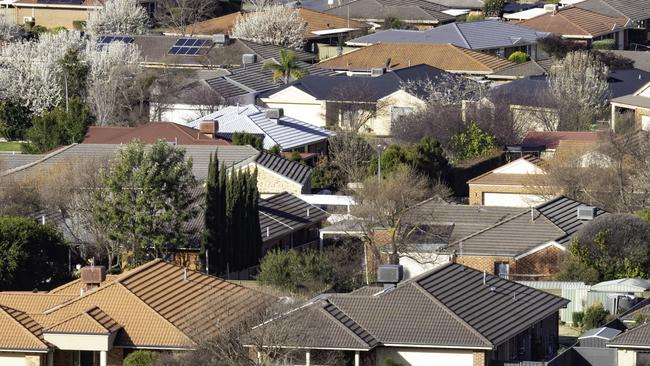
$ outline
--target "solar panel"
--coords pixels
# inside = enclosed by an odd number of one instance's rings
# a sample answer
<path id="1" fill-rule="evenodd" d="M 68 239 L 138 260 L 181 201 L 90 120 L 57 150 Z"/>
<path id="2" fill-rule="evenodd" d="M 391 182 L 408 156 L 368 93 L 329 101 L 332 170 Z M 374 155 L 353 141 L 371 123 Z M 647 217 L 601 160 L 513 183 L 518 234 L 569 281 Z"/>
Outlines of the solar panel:
<path id="1" fill-rule="evenodd" d="M 97 43 L 101 45 L 106 45 L 115 42 L 121 42 L 129 44 L 134 42 L 134 38 L 129 36 L 101 36 L 97 39 Z"/>
<path id="2" fill-rule="evenodd" d="M 179 38 L 170 49 L 168 53 L 170 55 L 187 55 L 192 56 L 199 55 L 203 50 L 207 50 L 212 44 L 209 39 L 191 38 Z"/>

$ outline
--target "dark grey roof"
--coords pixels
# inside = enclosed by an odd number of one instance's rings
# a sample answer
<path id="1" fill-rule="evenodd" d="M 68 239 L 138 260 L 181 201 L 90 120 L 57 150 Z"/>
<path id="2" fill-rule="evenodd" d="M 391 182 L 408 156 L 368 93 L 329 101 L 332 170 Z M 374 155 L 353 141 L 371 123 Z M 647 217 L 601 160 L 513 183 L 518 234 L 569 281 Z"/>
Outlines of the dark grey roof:
<path id="1" fill-rule="evenodd" d="M 312 75 L 260 94 L 261 98 L 268 97 L 289 87 L 295 87 L 314 97 L 319 100 L 336 101 L 350 101 L 354 96 L 363 100 L 354 101 L 374 102 L 403 88 L 403 83 L 408 81 L 425 80 L 433 81 L 449 73 L 428 65 L 422 64 L 388 72 L 376 77 L 362 76 L 348 76 L 343 74 L 324 76 Z"/>
<path id="2" fill-rule="evenodd" d="M 566 235 L 556 240 L 563 245 L 574 237 L 574 236 L 585 224 L 591 221 L 579 220 L 577 216 L 577 207 L 586 205 L 584 203 L 562 196 L 537 206 L 536 209 L 538 211 L 566 233 Z M 596 217 L 606 214 L 608 213 L 600 208 L 596 208 Z"/>
<path id="3" fill-rule="evenodd" d="M 646 348 L 650 347 L 650 323 L 645 323 L 634 328 L 626 331 L 612 339 L 607 345 L 608 347 L 625 348 Z"/>
<path id="4" fill-rule="evenodd" d="M 0 153 L 0 172 L 2 172 L 32 163 L 36 162 L 38 160 L 43 158 L 43 155 L 31 154 L 20 154 Z"/>
<path id="5" fill-rule="evenodd" d="M 640 314 L 646 317 L 646 319 L 650 319 L 650 303 L 649 305 L 641 306 L 641 307 L 630 312 L 626 314 L 621 317 L 622 320 L 630 322 L 630 321 L 634 321 L 636 316 Z"/>
<path id="6" fill-rule="evenodd" d="M 299 162 L 289 160 L 277 155 L 262 151 L 255 160 L 258 165 L 262 166 L 303 185 L 307 183 L 311 177 L 312 169 L 308 166 Z"/>
<path id="7" fill-rule="evenodd" d="M 266 60 L 275 59 L 279 58 L 280 50 L 284 48 L 270 44 L 263 44 L 245 40 L 238 40 L 260 57 L 261 59 Z M 295 53 L 299 61 L 308 62 L 312 62 L 317 59 L 317 55 L 307 52 L 300 50 L 290 50 Z"/>
<path id="8" fill-rule="evenodd" d="M 391 30 L 381 31 L 351 40 L 349 43 L 365 44 L 386 43 L 405 43 L 450 44 L 469 49 L 477 50 L 498 49 L 496 48 L 523 46 L 537 43 L 538 39 L 546 37 L 549 33 L 536 31 L 536 30 L 497 20 L 486 20 L 482 21 L 446 24 L 429 30 L 422 31 L 400 30 Z"/>
<path id="9" fill-rule="evenodd" d="M 516 64 L 507 67 L 487 76 L 487 77 L 492 79 L 507 78 L 519 78 L 535 76 L 540 76 L 548 74 L 550 68 L 553 62 L 550 58 L 545 60 L 531 60 L 520 64 Z"/>
<path id="10" fill-rule="evenodd" d="M 451 22 L 456 18 L 442 12 L 449 8 L 424 0 L 356 0 L 347 2 L 340 6 L 336 6 L 322 11 L 326 13 L 342 17 L 363 20 L 375 20 L 380 21 L 389 17 L 394 17 L 406 22 L 427 23 L 433 24 Z"/>
<path id="11" fill-rule="evenodd" d="M 639 0 L 586 0 L 575 4 L 576 7 L 588 10 L 614 17 L 618 17 L 623 16 L 629 18 L 634 21 L 640 21 L 650 19 L 650 5 L 647 1 Z"/>
<path id="12" fill-rule="evenodd" d="M 611 50 L 610 52 L 616 55 L 624 57 L 630 59 L 634 62 L 634 68 L 648 72 L 650 72 L 650 51 L 640 51 L 618 50 Z"/>
<path id="13" fill-rule="evenodd" d="M 325 211 L 304 201 L 290 193 L 284 192 L 259 201 L 259 216 L 261 235 L 263 241 L 269 241 L 286 235 L 311 225 L 319 223 L 326 219 L 328 215 Z"/>
<path id="14" fill-rule="evenodd" d="M 324 294 L 292 313 L 313 314 L 314 309 L 326 309 L 330 317 L 325 319 L 319 318 L 317 324 L 311 323 L 292 327 L 295 332 L 309 334 L 311 328 L 331 329 L 332 324 L 343 325 L 353 334 L 370 348 L 381 345 L 397 346 L 402 345 L 442 348 L 493 349 L 540 321 L 555 313 L 567 304 L 567 300 L 545 292 L 512 282 L 490 274 L 485 275 L 486 284 L 483 283 L 483 273 L 458 264 L 446 264 L 415 279 L 400 283 L 397 287 L 372 294 L 376 288 L 371 291 L 358 291 L 348 294 Z M 332 342 L 328 339 L 314 345 L 312 338 L 304 342 L 292 342 L 291 346 L 324 348 Z"/>
<path id="15" fill-rule="evenodd" d="M 516 335 L 537 322 L 544 319 L 567 305 L 569 300 L 489 274 L 457 264 L 448 264 L 420 277 L 416 282 L 423 288 L 454 313 L 496 346 Z"/>
<path id="16" fill-rule="evenodd" d="M 603 339 L 610 340 L 620 333 L 622 332 L 617 329 L 605 327 L 600 327 L 589 330 L 581 335 L 578 339 L 595 338 L 599 338 Z"/>
<path id="17" fill-rule="evenodd" d="M 445 6 L 449 8 L 462 9 L 471 9 L 478 10 L 478 9 L 482 10 L 485 4 L 485 0 L 435 0 L 434 2 L 440 5 Z"/>

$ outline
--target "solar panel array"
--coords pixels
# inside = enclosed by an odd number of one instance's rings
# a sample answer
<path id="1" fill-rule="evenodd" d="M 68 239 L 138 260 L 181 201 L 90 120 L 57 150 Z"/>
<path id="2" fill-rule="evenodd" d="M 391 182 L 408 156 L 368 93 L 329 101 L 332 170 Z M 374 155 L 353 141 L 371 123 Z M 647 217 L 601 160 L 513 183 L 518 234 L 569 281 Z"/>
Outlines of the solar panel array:
<path id="1" fill-rule="evenodd" d="M 206 39 L 188 38 L 179 38 L 176 42 L 171 48 L 167 54 L 174 55 L 199 55 L 201 51 L 207 49 L 212 45 L 210 40 Z"/>
<path id="2" fill-rule="evenodd" d="M 109 44 L 115 42 L 121 42 L 129 44 L 134 42 L 134 38 L 129 36 L 100 36 L 97 40 L 97 44 L 104 45 Z"/>

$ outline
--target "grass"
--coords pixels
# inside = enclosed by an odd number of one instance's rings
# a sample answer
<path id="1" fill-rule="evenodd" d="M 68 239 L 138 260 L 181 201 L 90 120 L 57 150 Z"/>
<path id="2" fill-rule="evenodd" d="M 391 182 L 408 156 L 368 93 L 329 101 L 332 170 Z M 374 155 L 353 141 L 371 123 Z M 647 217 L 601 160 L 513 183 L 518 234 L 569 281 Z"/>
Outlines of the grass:
<path id="1" fill-rule="evenodd" d="M 560 325 L 559 328 L 559 334 L 560 336 L 571 337 L 576 337 L 580 336 L 581 332 L 579 329 L 575 328 L 565 325 Z"/>
<path id="2" fill-rule="evenodd" d="M 23 145 L 19 142 L 0 142 L 0 151 L 16 151 L 20 152 L 21 150 L 21 145 Z"/>

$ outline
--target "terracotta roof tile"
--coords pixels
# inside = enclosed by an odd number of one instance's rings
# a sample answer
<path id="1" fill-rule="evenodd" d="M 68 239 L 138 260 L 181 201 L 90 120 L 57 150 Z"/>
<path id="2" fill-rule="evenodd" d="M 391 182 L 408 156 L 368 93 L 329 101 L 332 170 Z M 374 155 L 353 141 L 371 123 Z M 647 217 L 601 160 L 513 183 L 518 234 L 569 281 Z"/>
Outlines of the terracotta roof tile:
<path id="1" fill-rule="evenodd" d="M 362 71 L 366 71 L 372 68 L 381 68 L 387 66 L 392 69 L 398 69 L 421 64 L 426 64 L 450 72 L 477 74 L 489 74 L 512 65 L 510 61 L 487 54 L 462 48 L 451 44 L 417 44 L 401 43 L 397 44 L 381 43 L 359 49 L 349 53 L 321 62 L 317 66 L 326 69 Z"/>
<path id="2" fill-rule="evenodd" d="M 214 139 L 201 134 L 197 129 L 170 122 L 151 122 L 141 126 L 131 128 L 119 127 L 91 126 L 86 134 L 83 144 L 115 144 L 128 143 L 135 139 L 140 140 L 146 144 L 151 144 L 156 142 L 161 139 L 166 141 L 173 142 L 179 145 L 229 145 L 230 143 L 223 139 Z"/>
<path id="3" fill-rule="evenodd" d="M 36 313 L 41 313 L 57 305 L 73 299 L 80 295 L 66 294 L 51 294 L 43 293 L 21 292 L 0 292 L 0 305 L 6 306 L 15 309 L 25 312 L 29 314 Z"/>
<path id="4" fill-rule="evenodd" d="M 529 131 L 526 135 L 520 145 L 529 146 L 545 145 L 547 149 L 556 149 L 562 140 L 581 141 L 596 142 L 599 137 L 599 132 L 566 131 Z"/>
<path id="5" fill-rule="evenodd" d="M 73 281 L 69 282 L 49 291 L 48 293 L 51 294 L 68 295 L 72 295 L 77 296 L 81 294 L 82 284 L 80 279 L 78 279 Z M 99 285 L 104 286 L 106 285 L 114 280 L 120 276 L 118 275 L 106 275 L 106 280 Z"/>
<path id="6" fill-rule="evenodd" d="M 567 7 L 556 12 L 555 14 L 551 13 L 546 14 L 518 23 L 520 25 L 541 31 L 553 33 L 557 35 L 586 36 L 595 37 L 600 35 L 612 33 L 615 29 L 625 27 L 628 22 L 628 18 L 622 17 L 612 17 L 576 7 Z"/>
<path id="7" fill-rule="evenodd" d="M 46 351 L 48 347 L 42 340 L 41 334 L 42 334 L 40 325 L 23 312 L 4 306 L 0 306 L 0 348 L 7 350 L 23 350 Z"/>
<path id="8" fill-rule="evenodd" d="M 76 315 L 75 315 L 57 324 L 51 326 L 43 331 L 47 333 L 75 333 L 98 334 L 109 334 L 117 331 L 123 327 L 98 307 L 94 307 L 84 312 Z"/>

